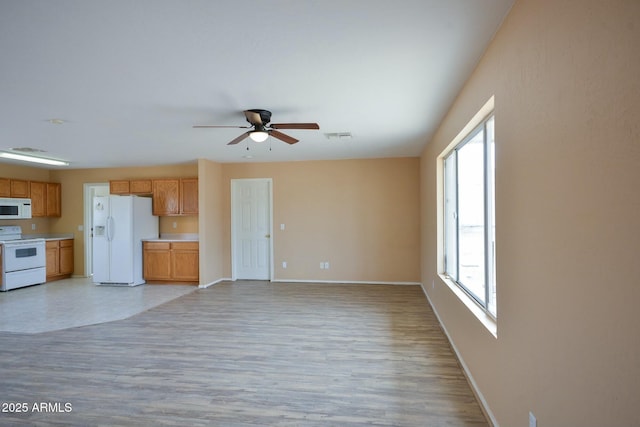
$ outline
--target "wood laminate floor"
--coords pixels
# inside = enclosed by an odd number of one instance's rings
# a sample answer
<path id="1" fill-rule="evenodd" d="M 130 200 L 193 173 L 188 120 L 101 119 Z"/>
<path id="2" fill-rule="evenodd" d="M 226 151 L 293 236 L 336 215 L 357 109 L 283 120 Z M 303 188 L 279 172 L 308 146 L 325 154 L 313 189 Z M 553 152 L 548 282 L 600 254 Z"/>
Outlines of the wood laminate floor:
<path id="1" fill-rule="evenodd" d="M 488 424 L 419 286 L 345 285 L 250 282 L 233 282 L 197 290 L 129 318 L 110 322 L 34 334 L 0 333 L 0 425 L 73 426 L 396 426 L 484 426 Z M 6 412 L 21 404 L 26 413 Z"/>

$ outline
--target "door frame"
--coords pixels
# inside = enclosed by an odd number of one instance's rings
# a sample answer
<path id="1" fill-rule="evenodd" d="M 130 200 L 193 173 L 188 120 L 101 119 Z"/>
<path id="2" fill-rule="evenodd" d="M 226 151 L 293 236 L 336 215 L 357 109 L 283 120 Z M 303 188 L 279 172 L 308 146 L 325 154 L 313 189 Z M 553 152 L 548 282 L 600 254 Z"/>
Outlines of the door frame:
<path id="1" fill-rule="evenodd" d="M 83 183 L 84 203 L 84 277 L 91 277 L 93 272 L 93 244 L 92 240 L 93 220 L 93 197 L 98 188 L 107 190 L 107 194 L 109 194 L 109 183 Z"/>
<path id="2" fill-rule="evenodd" d="M 268 187 L 269 219 L 269 232 L 270 236 L 269 241 L 269 280 L 274 281 L 274 271 L 273 242 L 274 238 L 273 229 L 273 178 L 244 178 L 242 179 L 231 179 L 231 251 L 232 277 L 233 282 L 237 280 L 237 268 L 236 251 L 237 245 L 236 226 L 237 218 L 236 198 L 237 184 L 240 182 L 246 182 L 250 181 L 259 182 L 268 182 Z"/>

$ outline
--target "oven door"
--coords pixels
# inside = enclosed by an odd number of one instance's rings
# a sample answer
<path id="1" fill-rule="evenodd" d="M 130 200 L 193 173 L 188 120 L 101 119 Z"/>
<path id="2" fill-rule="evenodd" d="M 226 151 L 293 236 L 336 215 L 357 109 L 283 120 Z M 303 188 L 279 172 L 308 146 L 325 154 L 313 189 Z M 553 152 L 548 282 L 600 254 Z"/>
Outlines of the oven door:
<path id="1" fill-rule="evenodd" d="M 43 239 L 34 239 L 30 240 L 5 242 L 4 245 L 3 261 L 5 273 L 36 268 L 45 267 L 46 263 L 45 243 Z"/>

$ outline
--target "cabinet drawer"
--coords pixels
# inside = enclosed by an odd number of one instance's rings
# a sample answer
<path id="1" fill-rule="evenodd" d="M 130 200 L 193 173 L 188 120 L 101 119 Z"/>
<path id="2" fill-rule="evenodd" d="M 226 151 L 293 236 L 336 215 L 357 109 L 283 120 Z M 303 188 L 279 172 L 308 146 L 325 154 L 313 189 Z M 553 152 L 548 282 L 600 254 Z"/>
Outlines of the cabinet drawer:
<path id="1" fill-rule="evenodd" d="M 55 240 L 50 240 L 52 241 L 46 241 L 46 248 L 49 249 L 57 249 L 59 246 L 59 241 Z"/>
<path id="2" fill-rule="evenodd" d="M 61 240 L 59 241 L 59 245 L 61 248 L 64 247 L 71 247 L 74 245 L 74 241 L 71 239 L 64 239 L 66 240 Z"/>
<path id="3" fill-rule="evenodd" d="M 171 245 L 171 249 L 176 250 L 198 250 L 199 248 L 199 243 L 197 242 L 172 242 Z"/>
<path id="4" fill-rule="evenodd" d="M 147 250 L 169 250 L 170 248 L 170 243 L 168 242 L 144 242 L 144 249 Z"/>

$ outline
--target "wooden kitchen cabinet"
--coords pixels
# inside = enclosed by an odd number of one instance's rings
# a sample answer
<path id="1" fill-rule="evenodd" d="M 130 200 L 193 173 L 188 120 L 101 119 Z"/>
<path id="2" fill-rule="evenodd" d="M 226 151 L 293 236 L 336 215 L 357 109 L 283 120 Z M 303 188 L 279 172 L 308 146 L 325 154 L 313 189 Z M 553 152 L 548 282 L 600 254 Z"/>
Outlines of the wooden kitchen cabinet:
<path id="1" fill-rule="evenodd" d="M 11 179 L 10 188 L 10 193 L 12 198 L 30 198 L 29 185 L 29 181 L 23 180 L 19 180 Z"/>
<path id="2" fill-rule="evenodd" d="M 180 180 L 180 213 L 183 215 L 198 215 L 198 178 L 184 178 Z"/>
<path id="3" fill-rule="evenodd" d="M 61 184 L 57 183 L 53 183 L 30 181 L 30 196 L 32 204 L 32 217 L 61 217 Z"/>
<path id="4" fill-rule="evenodd" d="M 173 242 L 171 245 L 171 267 L 172 279 L 177 281 L 194 282 L 199 281 L 199 246 L 198 242 Z"/>
<path id="5" fill-rule="evenodd" d="M 10 197 L 10 187 L 11 189 L 10 182 L 11 180 L 8 178 L 0 178 L 0 197 Z"/>
<path id="6" fill-rule="evenodd" d="M 153 179 L 153 215 L 162 216 L 193 215 L 198 215 L 198 178 L 173 178 L 171 179 Z"/>
<path id="7" fill-rule="evenodd" d="M 153 215 L 160 216 L 180 215 L 180 179 L 154 179 L 152 196 L 153 200 Z"/>
<path id="8" fill-rule="evenodd" d="M 52 240 L 46 241 L 46 282 L 70 277 L 72 275 L 74 268 L 74 252 L 73 248 L 74 244 L 74 239 L 65 239 L 61 240 Z"/>
<path id="9" fill-rule="evenodd" d="M 110 194 L 117 195 L 148 195 L 152 194 L 152 179 L 137 179 L 135 180 L 112 180 L 109 182 L 110 186 Z"/>
<path id="10" fill-rule="evenodd" d="M 146 179 L 124 180 L 110 180 L 110 194 L 119 195 L 151 195 L 153 200 L 152 209 L 153 215 L 158 216 L 167 216 L 198 215 L 198 178 L 168 178 L 164 179 Z"/>
<path id="11" fill-rule="evenodd" d="M 170 242 L 143 242 L 143 276 L 145 280 L 154 280 L 167 281 L 171 280 Z"/>
<path id="12" fill-rule="evenodd" d="M 130 194 L 130 181 L 126 180 L 113 180 L 109 182 L 110 188 L 110 194 L 119 195 L 126 195 Z"/>
<path id="13" fill-rule="evenodd" d="M 130 190 L 131 195 L 147 195 L 152 194 L 153 188 L 152 184 L 152 180 L 148 179 L 141 180 L 131 180 L 129 184 Z"/>
<path id="14" fill-rule="evenodd" d="M 199 242 L 143 242 L 143 252 L 144 278 L 146 281 L 163 282 L 193 282 L 197 283 L 199 280 Z"/>
<path id="15" fill-rule="evenodd" d="M 46 216 L 47 205 L 46 202 L 46 197 L 47 193 L 46 188 L 46 183 L 42 182 L 38 182 L 30 181 L 30 190 L 32 206 L 32 217 L 42 217 Z"/>
<path id="16" fill-rule="evenodd" d="M 57 183 L 46 183 L 46 217 L 61 217 L 61 184 Z"/>
<path id="17" fill-rule="evenodd" d="M 23 198 L 29 198 L 30 196 L 29 181 L 23 180 L 19 180 L 7 178 L 0 178 L 0 197 Z"/>

